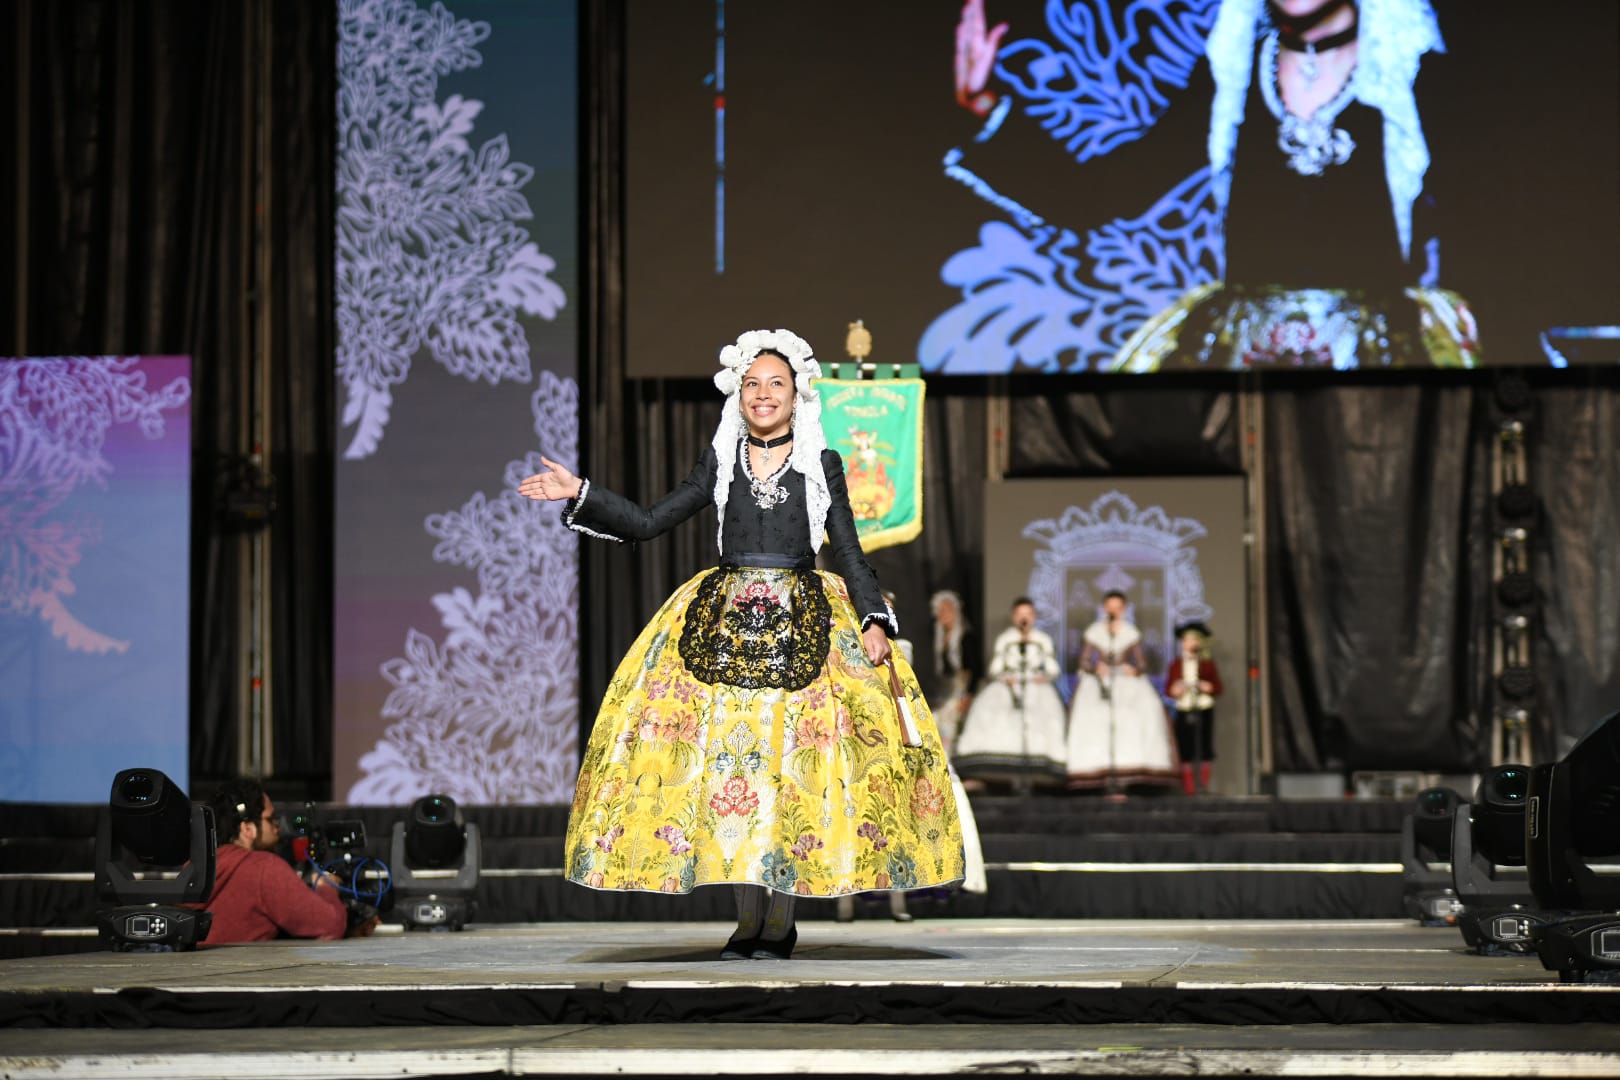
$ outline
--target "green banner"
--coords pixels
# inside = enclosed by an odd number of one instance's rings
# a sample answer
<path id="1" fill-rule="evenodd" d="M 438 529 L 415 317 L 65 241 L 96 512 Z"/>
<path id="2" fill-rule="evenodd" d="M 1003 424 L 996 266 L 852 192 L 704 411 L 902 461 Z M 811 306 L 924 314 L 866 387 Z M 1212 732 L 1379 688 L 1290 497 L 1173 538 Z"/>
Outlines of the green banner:
<path id="1" fill-rule="evenodd" d="M 851 504 L 863 548 L 869 551 L 910 541 L 921 533 L 923 512 L 924 384 L 923 379 L 840 380 L 821 379 L 816 384 L 822 400 L 822 424 L 828 446 L 838 451 L 843 459 Z"/>

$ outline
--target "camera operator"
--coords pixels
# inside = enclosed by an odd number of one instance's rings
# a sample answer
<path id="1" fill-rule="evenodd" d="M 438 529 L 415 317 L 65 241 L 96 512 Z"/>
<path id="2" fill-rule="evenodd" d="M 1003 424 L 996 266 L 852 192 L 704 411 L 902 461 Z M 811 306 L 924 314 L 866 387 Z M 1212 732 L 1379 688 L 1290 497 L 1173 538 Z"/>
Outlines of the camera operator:
<path id="1" fill-rule="evenodd" d="M 258 782 L 247 778 L 226 784 L 211 801 L 217 825 L 219 843 L 213 892 L 204 907 L 214 914 L 206 945 L 272 940 L 278 937 L 329 939 L 368 935 L 377 923 L 373 917 L 351 927 L 348 909 L 331 880 L 320 874 L 311 888 L 275 850 L 282 834 L 274 806 Z"/>

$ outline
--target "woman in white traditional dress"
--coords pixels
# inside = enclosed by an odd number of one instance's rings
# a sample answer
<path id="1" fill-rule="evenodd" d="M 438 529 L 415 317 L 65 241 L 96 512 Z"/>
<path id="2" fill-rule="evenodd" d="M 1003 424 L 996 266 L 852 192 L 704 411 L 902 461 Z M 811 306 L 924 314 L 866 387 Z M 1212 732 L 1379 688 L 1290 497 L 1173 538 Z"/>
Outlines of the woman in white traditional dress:
<path id="1" fill-rule="evenodd" d="M 1103 599 L 1103 616 L 1086 629 L 1080 663 L 1081 676 L 1071 711 L 1067 753 L 1068 782 L 1071 788 L 1107 787 L 1115 790 L 1127 785 L 1174 784 L 1178 777 L 1169 721 L 1158 689 L 1145 674 L 1146 658 L 1139 629 L 1125 617 L 1128 600 L 1122 592 L 1110 591 Z"/>
<path id="2" fill-rule="evenodd" d="M 973 701 L 957 741 L 953 765 L 966 781 L 1060 782 L 1065 772 L 1065 711 L 1054 681 L 1062 672 L 1051 636 L 1036 628 L 1037 611 L 1029 597 L 1018 597 L 1012 607 L 1012 626 L 999 635 L 994 645 L 986 683 Z"/>

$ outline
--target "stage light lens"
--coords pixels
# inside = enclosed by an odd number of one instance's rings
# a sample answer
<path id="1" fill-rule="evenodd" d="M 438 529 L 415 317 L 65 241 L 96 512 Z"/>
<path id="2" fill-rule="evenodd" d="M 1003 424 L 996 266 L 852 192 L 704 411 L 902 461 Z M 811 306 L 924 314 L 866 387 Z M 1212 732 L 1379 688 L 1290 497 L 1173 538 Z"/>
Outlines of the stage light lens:
<path id="1" fill-rule="evenodd" d="M 144 773 L 132 773 L 125 776 L 119 788 L 119 794 L 125 802 L 138 804 L 152 802 L 157 784 L 153 777 Z"/>
<path id="2" fill-rule="evenodd" d="M 1489 801 L 1511 804 L 1522 803 L 1526 797 L 1529 781 L 1529 770 L 1516 766 L 1504 766 L 1488 777 L 1486 794 Z"/>
<path id="3" fill-rule="evenodd" d="M 452 819 L 456 810 L 456 804 L 447 797 L 436 795 L 430 795 L 420 800 L 418 804 L 418 817 L 422 822 L 430 824 L 438 824 Z"/>
<path id="4" fill-rule="evenodd" d="M 453 799 L 443 795 L 433 794 L 418 799 L 413 805 L 406 831 L 406 854 L 410 867 L 425 869 L 441 869 L 456 865 L 461 859 L 465 844 L 465 832 L 461 814 Z"/>

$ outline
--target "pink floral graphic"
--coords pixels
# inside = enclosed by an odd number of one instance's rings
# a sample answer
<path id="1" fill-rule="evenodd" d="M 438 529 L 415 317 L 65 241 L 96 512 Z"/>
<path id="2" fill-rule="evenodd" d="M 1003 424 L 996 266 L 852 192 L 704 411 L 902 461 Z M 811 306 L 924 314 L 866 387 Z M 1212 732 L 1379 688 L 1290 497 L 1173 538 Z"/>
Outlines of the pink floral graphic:
<path id="1" fill-rule="evenodd" d="M 920 777 L 916 780 L 911 799 L 912 812 L 919 817 L 933 817 L 941 812 L 945 797 L 944 793 L 935 787 L 932 782 L 925 777 Z"/>
<path id="2" fill-rule="evenodd" d="M 745 778 L 735 777 L 727 780 L 722 790 L 711 797 L 710 807 L 721 816 L 734 815 L 747 815 L 759 806 L 759 797 L 751 791 Z"/>
<path id="3" fill-rule="evenodd" d="M 856 830 L 857 836 L 868 839 L 872 842 L 874 850 L 881 850 L 887 846 L 889 842 L 887 838 L 876 824 L 870 821 L 864 821 Z"/>
<path id="4" fill-rule="evenodd" d="M 665 841 L 669 846 L 670 855 L 678 855 L 683 854 L 691 850 L 692 846 L 688 841 L 682 829 L 672 824 L 667 824 L 658 828 L 653 834 L 655 838 Z"/>

